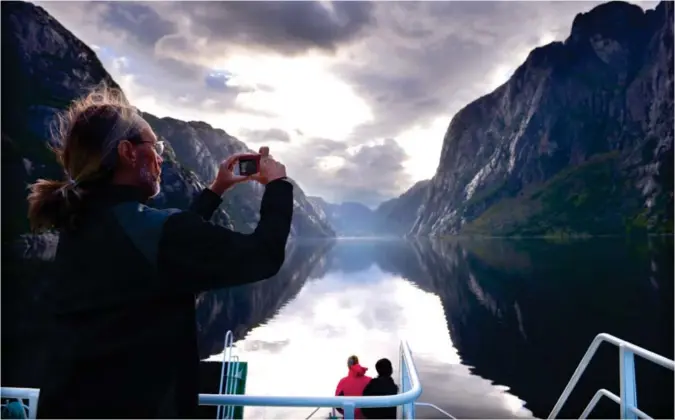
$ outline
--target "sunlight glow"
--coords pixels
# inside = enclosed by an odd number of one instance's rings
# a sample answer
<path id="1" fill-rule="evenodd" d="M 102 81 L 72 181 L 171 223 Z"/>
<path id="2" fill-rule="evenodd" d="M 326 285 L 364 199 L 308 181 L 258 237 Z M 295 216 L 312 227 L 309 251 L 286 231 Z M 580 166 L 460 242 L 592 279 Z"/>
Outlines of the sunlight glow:
<path id="1" fill-rule="evenodd" d="M 364 100 L 357 95 L 350 86 L 325 70 L 325 58 L 313 56 L 290 58 L 260 55 L 237 55 L 226 60 L 222 65 L 232 76 L 228 84 L 243 86 L 264 86 L 268 88 L 240 94 L 236 100 L 242 106 L 277 115 L 283 126 L 292 126 L 300 129 L 308 136 L 312 136 L 339 139 L 346 137 L 357 125 L 370 121 L 373 117 L 371 110 Z"/>
<path id="2" fill-rule="evenodd" d="M 404 150 L 408 154 L 409 158 L 404 164 L 405 169 L 411 177 L 413 182 L 431 178 L 435 173 L 438 166 L 440 153 L 442 148 L 444 136 L 448 126 L 451 116 L 446 115 L 442 115 L 435 118 L 430 124 L 423 126 L 416 126 L 403 133 L 397 137 L 397 141 Z"/>
<path id="3" fill-rule="evenodd" d="M 553 34 L 548 32 L 541 35 L 540 34 L 539 41 L 539 46 L 547 45 L 552 42 L 556 41 L 556 36 Z"/>
<path id="4" fill-rule="evenodd" d="M 338 169 L 342 167 L 345 163 L 345 159 L 341 157 L 333 156 L 326 156 L 318 159 L 319 161 L 319 166 L 322 170 L 329 171 L 333 171 Z"/>

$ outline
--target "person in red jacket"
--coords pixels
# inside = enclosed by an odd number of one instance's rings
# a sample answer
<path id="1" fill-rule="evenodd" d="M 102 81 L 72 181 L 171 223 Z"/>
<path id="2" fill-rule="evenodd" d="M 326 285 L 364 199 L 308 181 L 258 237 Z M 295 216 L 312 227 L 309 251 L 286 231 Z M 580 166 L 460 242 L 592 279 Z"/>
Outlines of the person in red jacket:
<path id="1" fill-rule="evenodd" d="M 347 364 L 348 368 L 348 375 L 342 378 L 338 384 L 335 393 L 336 396 L 362 396 L 365 387 L 370 382 L 371 378 L 365 374 L 368 369 L 360 365 L 358 357 L 353 355 L 348 358 Z M 364 418 L 360 409 L 358 407 L 355 411 L 355 418 L 360 420 Z M 336 410 L 343 415 L 343 410 L 339 408 Z"/>

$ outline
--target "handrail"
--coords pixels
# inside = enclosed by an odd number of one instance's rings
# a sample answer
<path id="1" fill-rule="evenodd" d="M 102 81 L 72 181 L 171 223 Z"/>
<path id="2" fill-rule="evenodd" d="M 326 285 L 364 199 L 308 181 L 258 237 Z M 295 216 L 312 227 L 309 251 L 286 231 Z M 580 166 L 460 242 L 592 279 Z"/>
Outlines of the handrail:
<path id="1" fill-rule="evenodd" d="M 621 407 L 621 418 L 628 418 L 635 419 L 638 412 L 643 414 L 637 407 L 637 402 L 634 361 L 633 355 L 635 354 L 661 366 L 675 371 L 675 362 L 660 355 L 606 333 L 600 333 L 594 339 L 590 345 L 548 417 L 548 419 L 553 419 L 559 412 L 571 393 L 599 346 L 603 342 L 607 342 L 620 348 L 620 394 L 619 403 Z M 610 396 L 603 394 L 597 397 L 598 399 L 603 395 Z"/>
<path id="2" fill-rule="evenodd" d="M 230 362 L 232 353 L 233 335 L 230 329 L 225 334 L 224 340 L 223 357 L 221 367 L 221 375 L 219 387 L 219 394 L 223 394 L 223 388 L 225 388 L 227 393 L 229 393 L 229 380 Z M 223 417 L 223 406 L 218 406 L 216 418 L 221 420 Z M 225 370 L 227 365 L 227 371 Z"/>
<path id="3" fill-rule="evenodd" d="M 304 419 L 307 420 L 308 420 L 313 417 L 313 416 L 316 412 L 322 408 L 323 407 L 316 407 L 309 416 Z"/>
<path id="4" fill-rule="evenodd" d="M 410 389 L 400 394 L 381 396 L 365 396 L 357 397 L 335 396 L 330 397 L 292 396 L 231 395 L 205 394 L 199 394 L 199 404 L 208 406 L 217 405 L 254 406 L 299 407 L 343 407 L 345 419 L 353 419 L 355 408 L 372 407 L 387 407 L 403 405 L 414 402 L 422 392 L 422 388 L 409 346 L 407 342 L 402 341 L 400 349 L 403 362 L 409 373 Z"/>
<path id="5" fill-rule="evenodd" d="M 412 404 L 418 399 L 422 392 L 422 388 L 409 345 L 406 341 L 401 341 L 400 349 L 401 365 L 400 369 L 407 373 L 405 380 L 404 392 L 399 394 L 383 396 L 373 396 L 347 397 L 343 396 L 323 397 L 314 397 L 280 396 L 199 394 L 199 404 L 209 406 L 219 405 L 246 406 L 306 407 L 341 407 L 344 411 L 344 419 L 353 419 L 355 408 L 372 407 L 388 407 Z M 40 390 L 32 388 L 3 388 L 0 391 L 2 398 L 30 399 L 29 418 L 36 418 L 37 410 L 37 402 Z M 406 411 L 412 419 L 414 416 L 414 406 Z"/>
<path id="6" fill-rule="evenodd" d="M 37 417 L 38 403 L 40 389 L 34 388 L 20 388 L 2 387 L 0 390 L 0 398 L 15 399 L 21 400 L 25 399 L 29 399 L 28 410 L 28 418 L 33 419 Z"/>
<path id="7" fill-rule="evenodd" d="M 447 418 L 456 420 L 456 418 L 447 412 L 436 405 L 431 403 L 419 402 L 415 402 L 416 407 L 417 406 L 421 406 L 428 407 L 432 408 L 445 415 Z"/>
<path id="8" fill-rule="evenodd" d="M 598 390 L 588 405 L 582 413 L 579 419 L 586 419 L 596 405 L 603 396 L 611 400 L 617 404 L 621 405 L 621 399 L 616 395 L 605 388 Z M 633 407 L 629 407 L 629 411 L 630 410 L 639 417 L 643 419 L 652 420 L 650 416 L 638 409 Z"/>

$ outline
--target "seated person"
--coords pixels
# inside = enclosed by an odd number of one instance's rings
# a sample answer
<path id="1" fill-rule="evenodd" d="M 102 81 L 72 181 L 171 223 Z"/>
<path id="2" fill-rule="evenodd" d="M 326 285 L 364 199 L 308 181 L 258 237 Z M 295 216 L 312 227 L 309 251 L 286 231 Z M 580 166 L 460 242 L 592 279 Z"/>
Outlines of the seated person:
<path id="1" fill-rule="evenodd" d="M 335 393 L 336 396 L 362 396 L 364 389 L 371 379 L 371 377 L 364 375 L 368 368 L 362 367 L 359 363 L 358 356 L 353 355 L 348 358 L 347 364 L 348 368 L 348 375 L 341 379 L 338 384 Z M 354 413 L 356 419 L 363 419 L 361 409 L 357 408 Z M 343 410 L 337 407 L 337 411 L 343 414 Z"/>
<path id="2" fill-rule="evenodd" d="M 394 395 L 398 393 L 398 387 L 394 382 L 392 378 L 393 369 L 391 363 L 387 358 L 382 358 L 375 365 L 378 376 L 370 381 L 363 390 L 363 396 L 371 396 Z M 378 407 L 376 408 L 362 408 L 362 415 L 368 419 L 396 419 L 397 411 L 397 407 Z"/>

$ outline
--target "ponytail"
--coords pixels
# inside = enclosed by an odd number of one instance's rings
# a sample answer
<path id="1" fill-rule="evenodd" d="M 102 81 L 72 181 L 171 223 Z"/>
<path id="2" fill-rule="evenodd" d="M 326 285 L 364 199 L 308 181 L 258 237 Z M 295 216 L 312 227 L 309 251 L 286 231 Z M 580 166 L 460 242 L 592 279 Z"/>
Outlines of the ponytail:
<path id="1" fill-rule="evenodd" d="M 72 102 L 68 109 L 58 115 L 52 126 L 52 136 L 58 146 L 49 148 L 55 153 L 57 162 L 62 168 L 66 176 L 64 181 L 39 179 L 29 187 L 30 191 L 28 198 L 28 218 L 32 230 L 37 232 L 52 229 L 73 229 L 77 227 L 77 220 L 84 213 L 86 196 L 112 181 L 114 168 L 114 155 L 119 141 L 128 137 L 132 130 L 138 131 L 147 126 L 146 122 L 138 117 L 135 109 L 130 106 L 120 89 L 110 89 L 104 82 L 87 95 Z"/>
<path id="2" fill-rule="evenodd" d="M 36 232 L 52 229 L 72 228 L 82 203 L 82 192 L 74 182 L 39 179 L 30 186 L 30 193 L 28 197 L 28 218 L 32 229 Z"/>

